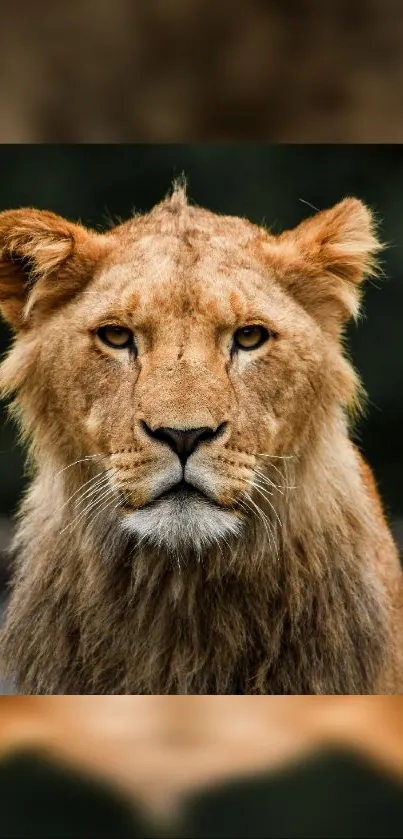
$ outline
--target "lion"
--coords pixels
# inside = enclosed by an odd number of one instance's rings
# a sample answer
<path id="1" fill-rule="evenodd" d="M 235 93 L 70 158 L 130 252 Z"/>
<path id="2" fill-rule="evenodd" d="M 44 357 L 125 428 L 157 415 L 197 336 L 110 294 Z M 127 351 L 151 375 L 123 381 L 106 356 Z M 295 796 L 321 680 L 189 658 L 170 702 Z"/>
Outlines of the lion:
<path id="1" fill-rule="evenodd" d="M 363 387 L 344 350 L 344 325 L 358 315 L 364 279 L 376 273 L 381 249 L 372 210 L 351 196 L 277 235 L 242 218 L 215 214 L 190 203 L 183 184 L 176 184 L 168 196 L 152 209 L 100 233 L 46 211 L 22 209 L 0 213 L 0 307 L 16 336 L 0 371 L 0 384 L 27 445 L 31 483 L 21 506 L 13 547 L 14 569 L 11 595 L 1 642 L 2 665 L 22 694 L 400 694 L 403 683 L 402 638 L 402 571 L 373 475 L 350 436 L 351 423 L 362 405 Z"/>

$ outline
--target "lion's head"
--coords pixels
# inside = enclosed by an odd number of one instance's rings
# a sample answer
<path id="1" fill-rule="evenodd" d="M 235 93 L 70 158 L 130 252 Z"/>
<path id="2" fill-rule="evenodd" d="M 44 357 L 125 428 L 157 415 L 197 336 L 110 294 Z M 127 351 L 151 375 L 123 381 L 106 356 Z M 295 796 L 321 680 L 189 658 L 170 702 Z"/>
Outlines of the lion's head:
<path id="1" fill-rule="evenodd" d="M 359 286 L 378 248 L 369 211 L 358 200 L 348 199 L 302 223 L 296 230 L 276 236 L 240 218 L 220 216 L 188 204 L 183 188 L 177 188 L 169 198 L 144 216 L 138 216 L 102 235 L 45 212 L 21 209 L 0 215 L 1 272 L 0 297 L 3 313 L 18 331 L 15 347 L 3 368 L 3 385 L 20 392 L 23 423 L 40 457 L 67 466 L 85 458 L 91 473 L 81 511 L 98 501 L 109 514 L 112 508 L 123 528 L 160 548 L 196 548 L 238 533 L 254 506 L 270 507 L 271 494 L 287 486 L 285 465 L 304 447 L 318 422 L 353 401 L 357 382 L 342 354 L 339 342 L 344 322 L 357 311 Z"/>

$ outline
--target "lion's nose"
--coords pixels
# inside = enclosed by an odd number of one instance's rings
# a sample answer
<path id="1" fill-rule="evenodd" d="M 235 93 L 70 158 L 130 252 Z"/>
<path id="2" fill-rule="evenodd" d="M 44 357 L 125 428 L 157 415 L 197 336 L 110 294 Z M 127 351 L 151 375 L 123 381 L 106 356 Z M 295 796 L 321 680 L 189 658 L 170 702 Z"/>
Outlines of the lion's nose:
<path id="1" fill-rule="evenodd" d="M 182 429 L 184 428 L 162 427 L 152 429 L 144 422 L 142 422 L 143 430 L 152 438 L 167 444 L 178 457 L 182 465 L 184 465 L 189 456 L 194 452 L 201 442 L 209 442 L 216 439 L 223 431 L 225 423 L 223 423 L 215 429 L 207 426 L 201 427 Z"/>

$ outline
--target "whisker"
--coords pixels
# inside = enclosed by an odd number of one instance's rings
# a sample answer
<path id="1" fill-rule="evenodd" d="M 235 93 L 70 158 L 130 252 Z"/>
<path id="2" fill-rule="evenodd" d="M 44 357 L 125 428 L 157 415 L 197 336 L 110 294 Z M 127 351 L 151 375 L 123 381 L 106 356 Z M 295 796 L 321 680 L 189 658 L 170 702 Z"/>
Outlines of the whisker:
<path id="1" fill-rule="evenodd" d="M 221 548 L 221 542 L 224 542 L 230 552 L 230 547 L 229 543 L 227 539 L 224 535 L 221 535 L 220 538 L 216 537 L 212 537 L 214 538 L 214 542 L 216 543 L 220 553 L 220 555 L 224 560 L 224 557 Z"/>
<path id="2" fill-rule="evenodd" d="M 68 469 L 69 469 L 78 464 L 96 458 L 100 458 L 104 457 L 104 456 L 100 454 L 95 454 L 97 455 L 92 455 L 86 456 L 75 461 L 71 463 L 64 467 L 55 474 L 55 478 L 56 477 Z"/>
<path id="3" fill-rule="evenodd" d="M 284 484 L 285 478 L 285 476 L 274 462 L 270 464 L 270 469 L 275 469 L 275 470 L 283 481 L 282 485 L 275 484 L 274 481 L 271 480 L 268 475 L 266 475 L 258 469 L 255 469 L 255 472 L 259 473 L 265 477 L 269 482 L 270 480 L 271 485 L 277 489 L 287 489 L 286 485 Z"/>
<path id="4" fill-rule="evenodd" d="M 284 481 L 286 480 L 285 476 L 275 464 L 276 463 L 271 463 L 270 466 L 271 469 L 275 469 L 283 480 Z M 283 483 L 281 489 L 297 489 L 297 487 L 293 485 Z M 255 472 L 261 475 L 265 474 L 264 473 L 259 471 L 261 470 L 255 468 Z M 272 486 L 278 488 L 276 489 L 280 489 L 280 487 L 276 485 L 273 481 Z M 267 477 L 270 482 L 270 477 L 269 479 L 267 474 L 265 477 L 266 479 Z"/>
<path id="5" fill-rule="evenodd" d="M 101 512 L 106 510 L 109 504 L 110 499 L 116 498 L 113 488 L 111 488 L 107 491 L 89 505 L 85 512 L 85 517 L 89 517 L 87 524 L 89 528 L 95 520 Z M 91 517 L 91 515 L 94 511 L 96 515 Z M 78 520 L 77 525 L 78 527 L 79 522 Z"/>
<path id="6" fill-rule="evenodd" d="M 274 506 L 271 502 L 267 496 L 263 487 L 257 482 L 253 482 L 252 484 L 267 502 L 271 508 L 280 526 L 280 528 L 282 528 L 282 524 L 278 514 Z"/>
<path id="7" fill-rule="evenodd" d="M 247 497 L 262 521 L 265 527 L 269 541 L 278 559 L 278 549 L 276 543 L 274 531 L 271 528 L 272 523 L 271 523 L 262 509 L 257 505 L 255 503 L 248 492 Z M 247 485 L 257 490 L 269 505 L 273 511 L 281 528 L 282 528 L 281 521 L 275 509 L 266 495 L 267 490 L 255 481 L 242 478 L 242 481 Z M 255 512 L 250 508 L 249 508 L 252 513 Z"/>
<path id="8" fill-rule="evenodd" d="M 80 494 L 82 490 L 84 490 L 86 486 L 93 483 L 98 481 L 101 478 L 103 478 L 103 475 L 96 474 L 98 475 L 93 476 L 87 481 L 72 493 L 62 505 L 60 508 L 62 510 L 72 501 L 74 497 Z"/>
<path id="9" fill-rule="evenodd" d="M 95 485 L 91 486 L 84 492 L 83 496 L 79 498 L 74 502 L 73 507 L 75 509 L 79 507 L 83 500 L 88 502 L 93 496 L 101 491 L 109 485 L 108 476 L 106 473 L 101 476 L 99 480 Z"/>
<path id="10" fill-rule="evenodd" d="M 90 503 L 69 523 L 60 531 L 60 535 L 75 524 L 78 525 L 83 518 L 89 513 L 94 506 L 101 501 L 110 494 L 115 492 L 114 488 L 110 486 L 108 487 L 95 501 L 91 499 Z"/>
<path id="11" fill-rule="evenodd" d="M 277 459 L 286 460 L 295 458 L 295 455 L 285 455 L 279 456 L 281 455 L 275 455 L 267 453 L 255 453 L 256 458 L 257 457 L 269 457 L 275 459 Z"/>
<path id="12" fill-rule="evenodd" d="M 252 498 L 248 494 L 248 497 L 251 503 L 257 511 L 260 519 L 261 519 L 265 527 L 268 538 L 269 545 L 273 551 L 274 555 L 278 558 L 278 551 L 273 531 L 270 525 L 270 523 L 267 517 L 259 507 L 253 502 Z M 252 513 L 255 514 L 254 509 L 250 508 Z"/>
<path id="13" fill-rule="evenodd" d="M 251 497 L 249 493 L 246 493 L 246 497 L 255 509 L 258 515 L 261 519 L 264 525 L 270 543 L 272 543 L 272 534 L 269 527 L 269 523 L 266 516 L 261 509 L 256 504 Z"/>
<path id="14" fill-rule="evenodd" d="M 258 518 L 262 520 L 268 538 L 269 544 L 273 550 L 278 559 L 278 550 L 273 538 L 273 535 L 270 529 L 270 523 L 262 510 L 255 505 L 254 504 L 255 510 L 248 502 L 244 494 L 242 498 L 234 497 L 234 505 L 241 508 L 247 515 L 251 514 L 253 518 L 256 518 L 256 508 L 258 512 Z M 234 552 L 230 561 L 230 568 L 236 563 L 236 555 Z M 250 498 L 249 493 L 246 497 Z M 252 499 L 249 500 L 253 503 Z"/>
<path id="15" fill-rule="evenodd" d="M 254 470 L 253 470 L 255 474 L 260 476 L 261 480 L 266 484 L 271 487 L 277 489 L 281 492 L 282 488 L 278 485 L 274 484 L 274 482 L 266 475 L 258 469 L 254 467 Z M 269 492 L 269 490 L 268 489 L 269 494 L 273 495 L 273 492 Z"/>
<path id="16" fill-rule="evenodd" d="M 108 479 L 108 473 L 105 473 L 101 476 L 99 476 L 99 481 L 94 484 L 87 489 L 74 503 L 74 508 L 77 508 L 86 498 L 88 499 L 95 494 L 101 489 L 103 483 L 107 484 L 106 483 Z"/>
<path id="17" fill-rule="evenodd" d="M 98 492 L 94 493 L 95 497 L 89 498 L 87 506 L 77 515 L 81 516 L 84 515 L 92 510 L 97 504 L 99 502 L 109 495 L 115 492 L 114 488 L 105 484 L 104 486 L 101 486 Z"/>
<path id="18" fill-rule="evenodd" d="M 101 513 L 105 512 L 107 510 L 109 503 L 109 499 L 108 495 L 105 501 L 105 502 L 94 516 L 89 520 L 88 525 L 90 527 L 92 527 L 94 523 Z M 121 502 L 119 502 L 112 508 L 111 512 L 121 506 Z"/>

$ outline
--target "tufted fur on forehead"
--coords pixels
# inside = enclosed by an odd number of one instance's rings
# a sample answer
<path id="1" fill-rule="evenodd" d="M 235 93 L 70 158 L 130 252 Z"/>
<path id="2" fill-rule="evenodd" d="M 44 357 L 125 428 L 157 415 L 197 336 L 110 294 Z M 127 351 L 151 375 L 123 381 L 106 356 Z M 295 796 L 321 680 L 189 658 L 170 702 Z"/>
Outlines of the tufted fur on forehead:
<path id="1" fill-rule="evenodd" d="M 339 343 L 344 323 L 357 313 L 363 279 L 373 272 L 380 247 L 370 209 L 352 197 L 277 236 L 241 218 L 221 216 L 190 204 L 181 185 L 156 208 L 100 234 L 46 212 L 29 209 L 0 213 L 0 308 L 17 335 L 0 371 L 1 390 L 14 396 L 13 408 L 29 446 L 33 479 L 21 507 L 14 546 L 15 574 L 1 649 L 4 665 L 23 693 L 76 694 L 349 694 L 398 693 L 403 690 L 402 583 L 398 557 L 371 474 L 349 438 L 345 409 L 354 399 L 359 382 Z M 166 427 L 207 429 L 209 438 L 189 460 L 210 501 L 153 508 L 155 487 L 182 468 L 160 431 Z M 267 341 L 254 353 L 234 351 L 234 331 L 248 322 L 258 305 L 268 324 Z M 137 344 L 119 352 L 102 342 L 98 333 L 112 318 L 135 332 Z M 122 527 L 124 509 L 132 511 Z"/>
<path id="2" fill-rule="evenodd" d="M 228 246 L 234 246 L 240 248 L 260 239 L 261 235 L 268 235 L 267 231 L 258 227 L 247 220 L 239 217 L 218 214 L 189 202 L 186 190 L 186 183 L 181 180 L 175 182 L 170 194 L 149 212 L 143 215 L 138 215 L 115 228 L 113 232 L 122 240 L 130 241 L 144 235 L 149 235 L 165 237 L 174 237 L 184 244 L 190 244 L 209 239 L 215 241 L 220 241 Z"/>

